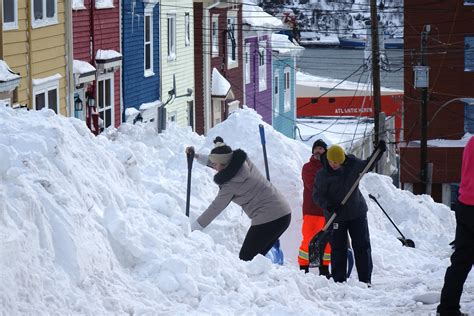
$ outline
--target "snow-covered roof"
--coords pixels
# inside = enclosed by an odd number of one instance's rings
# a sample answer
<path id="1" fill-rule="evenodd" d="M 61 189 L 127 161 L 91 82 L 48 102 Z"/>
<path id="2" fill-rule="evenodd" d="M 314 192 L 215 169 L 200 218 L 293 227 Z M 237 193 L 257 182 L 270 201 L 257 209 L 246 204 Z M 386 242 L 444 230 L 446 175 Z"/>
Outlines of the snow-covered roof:
<path id="1" fill-rule="evenodd" d="M 212 87 L 211 92 L 213 96 L 216 96 L 225 98 L 228 94 L 230 92 L 231 86 L 231 85 L 224 76 L 222 76 L 216 68 L 213 68 L 212 77 Z"/>
<path id="2" fill-rule="evenodd" d="M 89 63 L 81 60 L 74 60 L 73 63 L 73 70 L 74 74 L 84 74 L 97 71 L 96 70 L 96 68 Z"/>
<path id="3" fill-rule="evenodd" d="M 289 40 L 289 38 L 287 35 L 279 34 L 272 34 L 272 51 L 276 51 L 280 54 L 299 55 L 304 51 L 304 48 L 296 44 Z"/>
<path id="4" fill-rule="evenodd" d="M 305 73 L 298 71 L 296 74 L 296 84 L 300 86 L 312 87 L 316 87 L 322 89 L 332 89 L 336 88 L 338 90 L 358 90 L 362 91 L 371 89 L 371 86 L 368 86 L 367 84 L 350 81 L 343 81 L 339 79 L 328 78 L 316 76 Z M 381 87 L 381 92 L 390 92 L 403 93 L 402 90 Z"/>
<path id="5" fill-rule="evenodd" d="M 95 60 L 103 60 L 121 58 L 122 56 L 122 54 L 114 50 L 103 50 L 99 49 L 96 54 Z"/>
<path id="6" fill-rule="evenodd" d="M 16 80 L 21 78 L 18 74 L 14 73 L 9 67 L 5 61 L 1 60 L 0 61 L 0 82 L 4 82 Z"/>
<path id="7" fill-rule="evenodd" d="M 253 27 L 280 29 L 283 27 L 282 21 L 275 17 L 263 11 L 264 10 L 251 0 L 244 0 L 244 4 L 242 10 L 242 15 L 243 23 L 250 25 Z"/>
<path id="8" fill-rule="evenodd" d="M 446 148 L 461 147 L 465 147 L 470 138 L 474 135 L 467 133 L 462 137 L 463 138 L 457 140 L 443 139 L 436 139 L 428 140 L 427 143 L 428 147 L 437 147 Z M 409 147 L 420 147 L 420 141 L 416 140 L 417 141 L 411 141 L 404 146 Z"/>

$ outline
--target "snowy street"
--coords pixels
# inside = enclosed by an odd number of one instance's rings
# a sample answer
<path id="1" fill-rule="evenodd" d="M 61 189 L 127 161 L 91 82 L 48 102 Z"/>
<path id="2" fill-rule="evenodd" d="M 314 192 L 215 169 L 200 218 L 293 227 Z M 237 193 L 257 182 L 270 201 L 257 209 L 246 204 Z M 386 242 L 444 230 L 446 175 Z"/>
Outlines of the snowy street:
<path id="1" fill-rule="evenodd" d="M 358 282 L 355 266 L 348 283 L 338 284 L 317 275 L 317 269 L 306 275 L 298 269 L 297 256 L 300 241 L 302 192 L 301 169 L 310 156 L 312 139 L 308 144 L 287 138 L 262 121 L 260 116 L 251 109 L 238 110 L 203 136 L 173 124 L 162 134 L 157 134 L 153 124 L 124 125 L 94 137 L 81 120 L 55 115 L 52 110 L 28 111 L 1 107 L 0 116 L 0 315 L 125 315 L 434 315 L 452 248 L 448 245 L 454 238 L 455 223 L 454 213 L 444 205 L 436 203 L 427 195 L 416 196 L 393 186 L 390 178 L 372 173 L 364 176 L 360 187 L 369 207 L 368 216 L 374 265 L 371 289 Z M 238 206 L 231 203 L 223 213 L 203 231 L 190 232 L 190 220 L 185 215 L 187 173 L 185 147 L 193 145 L 198 153 L 210 153 L 213 138 L 220 135 L 232 149 L 242 148 L 264 175 L 264 164 L 258 129 L 259 124 L 265 125 L 271 182 L 286 196 L 292 208 L 292 223 L 282 239 L 285 262 L 283 266 L 274 265 L 266 257 L 258 256 L 251 262 L 239 261 L 238 254 L 250 221 Z M 194 219 L 206 209 L 217 193 L 218 187 L 213 181 L 214 170 L 195 163 L 192 172 L 191 207 L 190 218 Z M 461 304 L 461 311 L 474 315 L 474 275 L 472 271 L 465 284 Z M 402 247 L 398 233 L 377 205 L 367 197 L 374 195 L 406 237 L 414 241 L 417 248 Z"/>

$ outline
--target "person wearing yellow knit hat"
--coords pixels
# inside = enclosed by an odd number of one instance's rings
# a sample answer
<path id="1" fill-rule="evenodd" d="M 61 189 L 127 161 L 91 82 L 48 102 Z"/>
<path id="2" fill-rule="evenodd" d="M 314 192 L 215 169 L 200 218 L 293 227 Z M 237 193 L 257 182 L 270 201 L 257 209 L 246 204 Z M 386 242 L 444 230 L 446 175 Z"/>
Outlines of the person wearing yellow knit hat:
<path id="1" fill-rule="evenodd" d="M 323 169 L 317 174 L 313 192 L 313 200 L 325 210 L 325 215 L 337 214 L 332 225 L 331 247 L 331 268 L 332 276 L 335 282 L 345 282 L 347 278 L 347 256 L 348 242 L 347 233 L 351 237 L 359 281 L 366 283 L 370 286 L 373 267 L 369 232 L 367 218 L 367 205 L 362 194 L 357 186 L 344 205 L 340 204 L 367 164 L 369 160 L 362 160 L 352 155 L 345 153 L 343 148 L 337 145 L 332 145 L 327 151 L 326 155 L 322 157 Z M 380 141 L 378 145 L 381 153 L 387 149 L 385 142 Z"/>

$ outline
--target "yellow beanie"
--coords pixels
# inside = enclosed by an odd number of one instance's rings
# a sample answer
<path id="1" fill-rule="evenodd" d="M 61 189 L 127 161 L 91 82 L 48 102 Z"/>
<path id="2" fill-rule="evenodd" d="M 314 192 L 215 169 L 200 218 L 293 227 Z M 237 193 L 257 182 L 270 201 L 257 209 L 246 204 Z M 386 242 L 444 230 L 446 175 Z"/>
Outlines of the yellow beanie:
<path id="1" fill-rule="evenodd" d="M 333 145 L 328 149 L 327 154 L 327 158 L 329 161 L 341 164 L 345 161 L 345 154 L 343 148 L 337 145 Z"/>

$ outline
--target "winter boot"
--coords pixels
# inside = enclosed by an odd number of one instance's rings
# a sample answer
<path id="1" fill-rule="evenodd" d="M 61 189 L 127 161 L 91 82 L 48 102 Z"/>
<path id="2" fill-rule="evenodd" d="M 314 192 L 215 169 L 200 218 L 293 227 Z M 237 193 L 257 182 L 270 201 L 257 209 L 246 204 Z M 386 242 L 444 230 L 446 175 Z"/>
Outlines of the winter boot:
<path id="1" fill-rule="evenodd" d="M 319 275 L 323 275 L 326 276 L 327 279 L 330 279 L 331 277 L 331 275 L 329 271 L 329 266 L 325 265 L 321 265 L 319 268 Z"/>
<path id="2" fill-rule="evenodd" d="M 309 273 L 309 265 L 300 265 L 300 270 L 304 270 L 306 272 L 304 273 Z"/>

